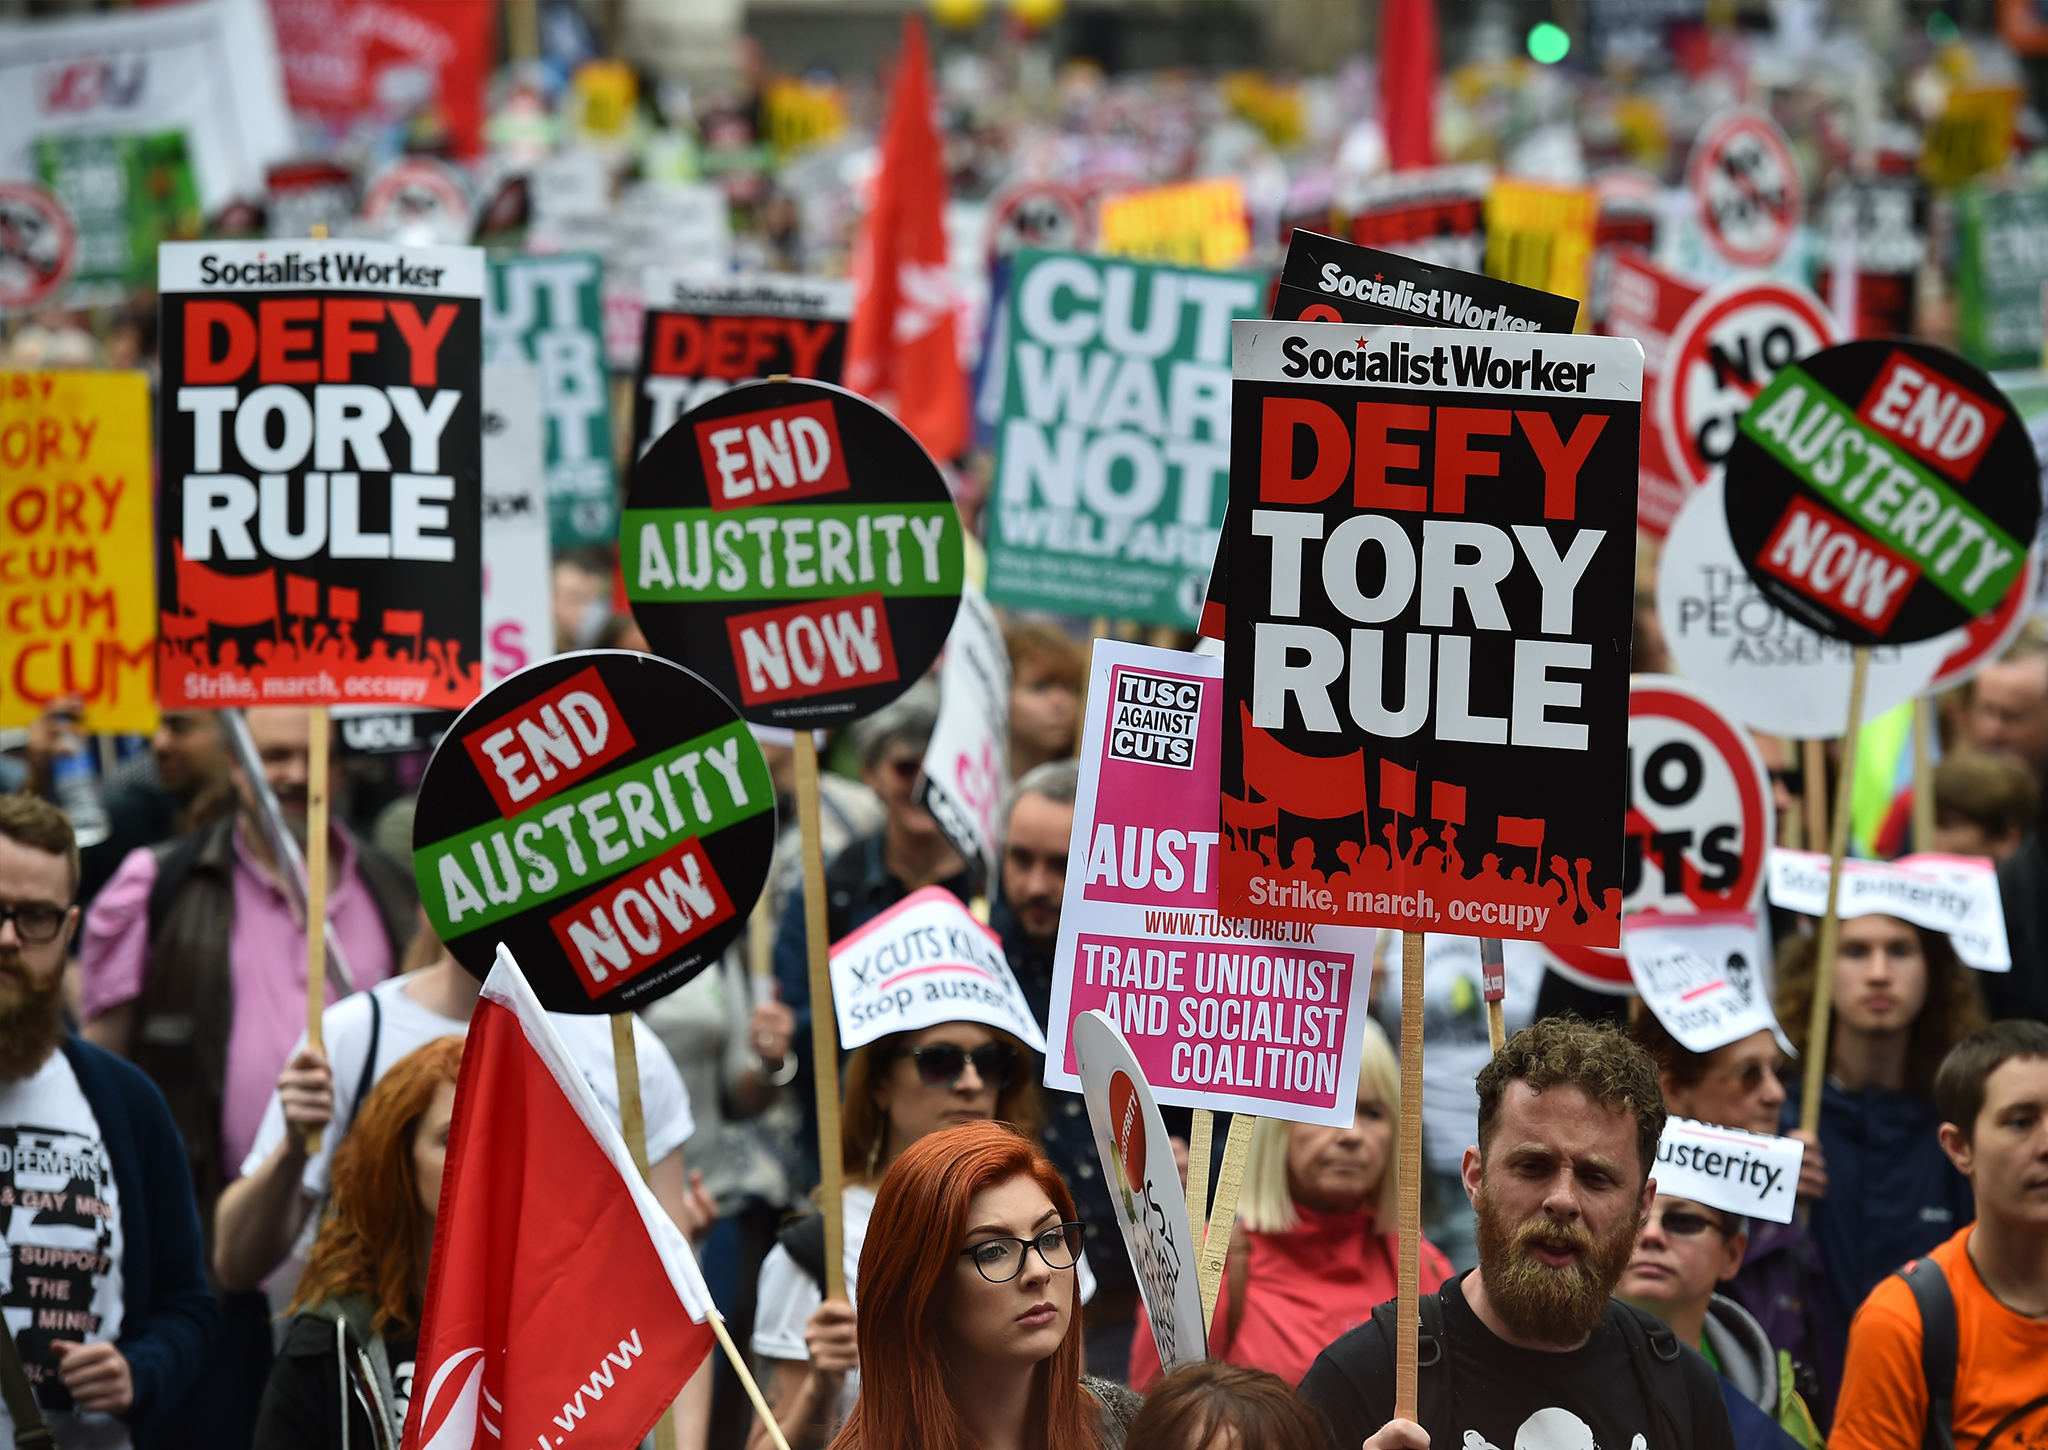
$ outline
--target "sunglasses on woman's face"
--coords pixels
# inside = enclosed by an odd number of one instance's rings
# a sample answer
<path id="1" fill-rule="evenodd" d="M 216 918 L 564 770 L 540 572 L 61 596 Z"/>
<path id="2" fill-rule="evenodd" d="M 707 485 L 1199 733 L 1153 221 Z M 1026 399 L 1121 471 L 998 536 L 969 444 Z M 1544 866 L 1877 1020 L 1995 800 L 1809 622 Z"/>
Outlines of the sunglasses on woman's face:
<path id="1" fill-rule="evenodd" d="M 1662 1231 L 1668 1236 L 1689 1238 L 1700 1234 L 1711 1228 L 1725 1235 L 1726 1231 L 1722 1223 L 1699 1214 L 1683 1211 L 1664 1212 L 1661 1219 Z"/>
<path id="2" fill-rule="evenodd" d="M 922 768 L 921 758 L 912 757 L 885 761 L 883 768 L 894 774 L 898 780 L 908 785 L 914 782 Z"/>
<path id="3" fill-rule="evenodd" d="M 956 1087 L 971 1061 L 983 1086 L 993 1086 L 999 1092 L 1008 1089 L 1015 1079 L 1018 1066 L 1018 1049 L 1003 1043 L 991 1043 L 969 1050 L 952 1043 L 937 1043 L 907 1050 L 904 1054 L 915 1063 L 921 1081 L 929 1087 L 949 1089 Z"/>

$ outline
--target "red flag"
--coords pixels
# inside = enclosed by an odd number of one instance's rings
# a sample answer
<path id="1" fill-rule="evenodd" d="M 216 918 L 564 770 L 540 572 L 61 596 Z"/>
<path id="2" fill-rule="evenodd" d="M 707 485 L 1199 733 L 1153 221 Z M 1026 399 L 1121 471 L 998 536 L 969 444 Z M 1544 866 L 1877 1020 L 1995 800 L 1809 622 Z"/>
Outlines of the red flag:
<path id="1" fill-rule="evenodd" d="M 423 612 L 418 610 L 408 610 L 386 609 L 383 613 L 383 632 L 388 635 L 400 636 L 407 635 L 418 636 L 423 630 Z"/>
<path id="2" fill-rule="evenodd" d="M 1431 789 L 1431 818 L 1457 825 L 1464 825 L 1466 820 L 1466 787 L 1433 781 Z"/>
<path id="3" fill-rule="evenodd" d="M 1342 757 L 1312 757 L 1295 752 L 1252 723 L 1249 707 L 1240 704 L 1243 748 L 1243 776 L 1247 786 L 1283 812 L 1310 819 L 1336 819 L 1363 813 L 1366 804 L 1361 750 Z"/>
<path id="4" fill-rule="evenodd" d="M 222 626 L 243 626 L 274 622 L 278 617 L 275 568 L 242 577 L 220 573 L 185 557 L 181 541 L 174 541 L 174 558 L 180 610 Z"/>
<path id="5" fill-rule="evenodd" d="M 1416 812 L 1416 776 L 1414 771 L 1382 758 L 1380 764 L 1380 804 L 1382 809 L 1391 810 L 1397 815 L 1414 816 Z"/>
<path id="6" fill-rule="evenodd" d="M 626 1146 L 568 1054 L 509 954 L 501 947 L 469 1029 L 451 1122 L 405 1450 L 554 1446 L 628 1447 L 638 1443 L 681 1390 L 714 1341 L 704 1316 L 711 1302 L 687 1244 L 633 1168 Z"/>
<path id="7" fill-rule="evenodd" d="M 1434 141 L 1435 89 L 1438 78 L 1438 32 L 1435 0 L 1383 0 L 1380 19 L 1380 94 L 1382 119 L 1391 169 L 1398 171 L 1431 167 L 1437 163 Z"/>
<path id="8" fill-rule="evenodd" d="M 1541 819 L 1498 816 L 1497 821 L 1496 839 L 1499 844 L 1533 848 L 1540 851 L 1546 823 Z"/>
<path id="9" fill-rule="evenodd" d="M 1278 808 L 1271 801 L 1249 803 L 1228 795 L 1221 795 L 1221 823 L 1230 828 L 1254 832 L 1276 829 L 1278 822 Z"/>
<path id="10" fill-rule="evenodd" d="M 285 577 L 286 595 L 286 613 L 299 616 L 309 616 L 319 613 L 319 580 L 287 573 Z"/>
<path id="11" fill-rule="evenodd" d="M 954 458 L 967 442 L 967 384 L 959 364 L 943 211 L 949 188 L 941 141 L 933 122 L 934 98 L 922 19 L 914 13 L 907 16 L 871 210 L 861 230 L 853 265 L 857 301 L 846 341 L 843 374 L 845 385 L 888 406 L 938 460 Z"/>

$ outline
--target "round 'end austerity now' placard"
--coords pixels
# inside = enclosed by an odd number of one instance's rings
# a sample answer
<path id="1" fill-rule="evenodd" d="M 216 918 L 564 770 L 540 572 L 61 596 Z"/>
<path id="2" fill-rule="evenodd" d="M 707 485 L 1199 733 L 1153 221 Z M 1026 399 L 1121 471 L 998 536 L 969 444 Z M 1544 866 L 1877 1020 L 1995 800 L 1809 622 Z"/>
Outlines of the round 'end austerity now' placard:
<path id="1" fill-rule="evenodd" d="M 627 651 L 583 651 L 554 657 L 506 679 L 464 711 L 438 745 L 420 788 L 414 831 L 414 867 L 423 906 L 436 933 L 471 974 L 487 976 L 501 941 L 513 952 L 542 1004 L 551 1011 L 598 1015 L 640 1007 L 677 989 L 716 958 L 741 929 L 767 877 L 776 829 L 774 791 L 764 758 L 731 705 L 700 677 L 662 659 Z"/>
<path id="2" fill-rule="evenodd" d="M 2023 570 L 2042 509 L 2038 465 L 2026 427 L 2011 404 L 1982 371 L 1943 349 L 1903 339 L 1858 340 L 1833 347 L 1779 370 L 1744 413 L 1725 467 L 1727 523 L 1737 553 L 1760 591 L 1820 633 L 1856 644 L 1898 644 L 1933 638 L 1997 608 Z"/>
<path id="3" fill-rule="evenodd" d="M 842 387 L 806 380 L 773 380 L 736 386 L 685 414 L 635 465 L 621 533 L 621 564 L 633 613 L 656 651 L 702 674 L 758 725 L 811 726 L 850 721 L 885 706 L 922 675 L 941 651 L 957 609 L 964 571 L 961 523 L 942 476 L 917 439 L 879 407 Z"/>

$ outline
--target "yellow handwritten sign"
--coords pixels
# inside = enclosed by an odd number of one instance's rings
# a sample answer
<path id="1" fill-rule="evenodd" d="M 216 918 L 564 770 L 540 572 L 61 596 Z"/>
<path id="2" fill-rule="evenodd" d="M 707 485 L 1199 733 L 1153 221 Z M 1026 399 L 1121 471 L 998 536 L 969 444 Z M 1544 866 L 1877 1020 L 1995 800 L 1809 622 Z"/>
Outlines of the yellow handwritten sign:
<path id="1" fill-rule="evenodd" d="M 154 566 L 152 532 L 151 410 L 147 379 L 141 372 L 0 372 L 0 726 L 28 724 L 50 699 L 73 693 L 84 699 L 83 728 L 90 732 L 150 732 L 156 727 Z"/>
<path id="2" fill-rule="evenodd" d="M 1983 172 L 2004 166 L 2012 150 L 2014 119 L 2022 94 L 2015 88 L 1998 86 L 1969 86 L 1952 91 L 1942 115 L 1928 127 L 1919 166 L 1922 174 L 1935 187 L 1954 187 Z"/>
<path id="3" fill-rule="evenodd" d="M 1589 298 L 1598 203 L 1594 190 L 1502 178 L 1494 183 L 1486 199 L 1486 273 L 1497 278 L 1586 302 Z M 1588 331 L 1590 308 L 1581 305 L 1576 330 Z"/>
<path id="4" fill-rule="evenodd" d="M 847 124 L 846 98 L 843 88 L 835 84 L 784 78 L 771 79 L 764 90 L 763 103 L 766 139 L 782 154 L 793 154 L 832 141 L 845 131 Z"/>
<path id="5" fill-rule="evenodd" d="M 1235 267 L 1251 249 L 1243 188 L 1238 178 L 1226 178 L 1126 193 L 1102 201 L 1097 228 L 1101 250 L 1110 255 L 1215 269 Z"/>

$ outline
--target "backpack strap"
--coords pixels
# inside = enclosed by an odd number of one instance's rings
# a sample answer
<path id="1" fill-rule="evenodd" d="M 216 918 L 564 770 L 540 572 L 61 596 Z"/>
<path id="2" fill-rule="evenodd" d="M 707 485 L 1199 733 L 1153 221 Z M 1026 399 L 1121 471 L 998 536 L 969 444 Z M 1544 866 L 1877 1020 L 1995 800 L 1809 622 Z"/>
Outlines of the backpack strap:
<path id="1" fill-rule="evenodd" d="M 209 833 L 202 830 L 172 838 L 149 847 L 156 864 L 156 873 L 147 898 L 148 941 L 154 944 L 173 904 L 194 870 Z"/>
<path id="2" fill-rule="evenodd" d="M 1417 1415 L 1419 1424 L 1433 1435 L 1440 1426 L 1446 1436 L 1454 1435 L 1456 1416 L 1454 1389 L 1448 1361 L 1445 1322 L 1441 1294 L 1461 1291 L 1455 1277 L 1437 1291 L 1418 1295 Z M 1383 1336 L 1390 1364 L 1396 1357 L 1398 1342 L 1398 1299 L 1390 1299 L 1374 1307 L 1371 1318 Z"/>
<path id="3" fill-rule="evenodd" d="M 1645 1404 L 1660 1423 L 1667 1443 L 1684 1450 L 1693 1446 L 1693 1420 L 1683 1363 L 1683 1349 L 1674 1332 L 1654 1315 L 1616 1298 L 1610 1301 L 1609 1319 L 1621 1332 Z"/>
<path id="4" fill-rule="evenodd" d="M 812 1213 L 786 1224 L 777 1234 L 777 1243 L 784 1248 L 794 1262 L 818 1285 L 821 1295 L 825 1292 L 826 1276 L 825 1226 L 823 1213 Z"/>
<path id="5" fill-rule="evenodd" d="M 1922 1321 L 1921 1363 L 1928 1396 L 1921 1450 L 1954 1450 L 1953 1405 L 1958 1355 L 1958 1324 L 1952 1290 L 1941 1267 L 1930 1257 L 1922 1256 L 1896 1272 L 1912 1292 Z"/>
<path id="6" fill-rule="evenodd" d="M 375 991 L 367 992 L 370 1006 L 371 1028 L 368 1050 L 364 1059 L 354 1096 L 351 1103 L 348 1121 L 338 1126 L 340 1134 L 345 1136 L 376 1081 L 375 1069 L 381 1037 L 381 1003 Z"/>

